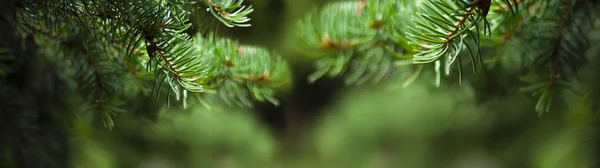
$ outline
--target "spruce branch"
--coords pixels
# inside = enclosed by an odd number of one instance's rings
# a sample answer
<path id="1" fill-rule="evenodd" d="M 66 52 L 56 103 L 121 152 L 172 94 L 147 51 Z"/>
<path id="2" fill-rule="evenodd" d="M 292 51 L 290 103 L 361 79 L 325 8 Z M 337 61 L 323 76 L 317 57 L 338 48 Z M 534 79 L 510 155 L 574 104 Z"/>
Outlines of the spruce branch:
<path id="1" fill-rule="evenodd" d="M 48 0 L 36 3 L 31 2 L 16 14 L 24 19 L 19 20 L 26 32 L 44 34 L 49 36 L 60 35 L 68 39 L 85 34 L 112 49 L 115 55 L 121 56 L 120 62 L 124 64 L 123 68 L 136 75 L 140 73 L 140 65 L 144 66 L 148 72 L 154 73 L 155 82 L 152 91 L 160 96 L 164 83 L 170 87 L 167 95 L 174 93 L 176 98 L 183 101 L 184 109 L 187 105 L 188 95 L 195 94 L 205 98 L 217 95 L 214 100 L 241 107 L 251 107 L 254 102 L 268 102 L 278 105 L 279 101 L 275 98 L 276 91 L 289 85 L 289 71 L 284 60 L 261 48 L 252 46 L 240 45 L 232 40 L 193 38 L 187 34 L 188 28 L 192 26 L 188 20 L 190 12 L 201 11 L 205 9 L 227 26 L 231 27 L 236 26 L 243 27 L 250 26 L 248 16 L 253 10 L 252 6 L 243 6 L 243 0 L 196 0 L 192 1 L 182 0 L 160 1 L 156 0 L 134 1 L 126 1 L 114 0 L 104 3 L 100 2 L 77 1 L 67 2 L 56 0 Z M 56 10 L 60 12 L 59 16 L 49 15 Z M 25 29 L 33 25 L 37 27 Z"/>
<path id="2" fill-rule="evenodd" d="M 436 81 L 440 81 L 440 68 L 444 68 L 446 75 L 449 75 L 451 67 L 456 60 L 461 61 L 460 53 L 465 46 L 471 58 L 473 64 L 473 72 L 477 72 L 475 63 L 482 67 L 482 58 L 480 48 L 481 35 L 480 31 L 483 31 L 483 36 L 491 36 L 491 30 L 490 24 L 487 19 L 491 4 L 491 0 L 442 0 L 440 1 L 426 1 L 420 4 L 421 11 L 413 17 L 416 26 L 410 28 L 408 35 L 411 43 L 417 47 L 417 53 L 413 56 L 415 64 L 424 64 L 435 63 Z M 467 37 L 473 40 L 473 44 L 466 42 Z M 459 70 L 462 74 L 462 65 L 459 64 Z M 481 23 L 484 28 L 479 28 Z M 459 79 L 463 76 L 459 74 Z"/>
<path id="3" fill-rule="evenodd" d="M 398 70 L 407 67 L 400 67 L 396 65 L 396 61 L 404 59 L 406 52 L 401 38 L 397 38 L 395 20 L 399 16 L 396 12 L 397 7 L 394 2 L 381 0 L 367 1 L 351 1 L 330 3 L 317 11 L 313 11 L 297 24 L 298 38 L 301 42 L 300 49 L 305 55 L 316 59 L 317 70 L 308 76 L 309 82 L 313 82 L 325 76 L 332 77 L 344 76 L 346 85 L 360 85 L 368 82 L 376 83 L 387 77 L 391 78 L 399 74 Z"/>
<path id="4" fill-rule="evenodd" d="M 63 79 L 67 81 L 72 81 L 77 83 L 76 91 L 82 96 L 84 105 L 87 109 L 83 111 L 88 117 L 95 118 L 100 118 L 104 126 L 110 129 L 115 125 L 112 118 L 116 114 L 124 112 L 121 99 L 124 95 L 123 89 L 126 88 L 125 85 L 133 85 L 124 81 L 130 75 L 125 68 L 120 68 L 117 56 L 106 55 L 109 51 L 108 44 L 102 44 L 92 38 L 85 38 L 86 36 L 79 38 L 72 38 L 68 40 L 59 42 L 55 40 L 38 34 L 36 41 L 40 51 L 39 56 L 62 69 L 56 70 L 62 73 Z"/>
<path id="5" fill-rule="evenodd" d="M 578 81 L 578 72 L 581 66 L 589 61 L 583 56 L 590 43 L 586 34 L 590 31 L 591 26 L 586 13 L 594 9 L 587 7 L 581 7 L 581 3 L 585 4 L 591 2 L 583 1 L 574 0 L 563 2 L 556 2 L 557 9 L 551 8 L 545 9 L 558 11 L 551 15 L 549 11 L 547 16 L 542 16 L 536 25 L 532 25 L 531 29 L 535 29 L 540 30 L 541 34 L 530 37 L 533 42 L 534 52 L 530 53 L 532 57 L 532 70 L 524 80 L 532 85 L 523 88 L 524 91 L 534 91 L 533 96 L 540 96 L 535 109 L 540 115 L 550 110 L 560 90 L 565 89 L 578 93 L 573 86 L 573 82 Z M 560 18 L 555 16 L 560 14 Z M 544 69 L 546 73 L 542 73 Z"/>
<path id="6" fill-rule="evenodd" d="M 534 9 L 538 2 L 530 0 L 515 0 L 511 1 L 499 0 L 495 0 L 490 9 L 490 13 L 488 19 L 491 25 L 491 29 L 495 35 L 491 38 L 493 39 L 496 37 L 505 36 L 499 40 L 504 41 L 513 35 L 523 23 L 527 24 L 529 20 L 533 19 L 534 14 L 533 16 L 531 10 Z"/>
<path id="7" fill-rule="evenodd" d="M 252 24 L 245 24 L 251 19 L 247 17 L 254 10 L 251 5 L 247 7 L 243 5 L 242 6 L 243 0 L 202 0 L 208 6 L 207 10 L 211 12 L 217 19 L 229 27 L 248 27 Z"/>
<path id="8" fill-rule="evenodd" d="M 290 74 L 287 63 L 278 55 L 270 52 L 263 48 L 240 44 L 235 40 L 219 38 L 209 33 L 206 38 L 198 34 L 194 39 L 194 44 L 204 49 L 204 53 L 211 56 L 210 60 L 215 67 L 215 73 L 210 80 L 208 85 L 209 91 L 196 94 L 203 104 L 208 105 L 214 103 L 222 102 L 230 106 L 235 106 L 243 108 L 252 108 L 255 102 L 261 103 L 268 102 L 278 106 L 281 103 L 275 98 L 277 91 L 281 91 L 289 87 L 291 83 Z"/>
<path id="9" fill-rule="evenodd" d="M 206 55 L 201 55 L 198 47 L 191 44 L 192 40 L 185 33 L 191 25 L 188 20 L 190 14 L 197 9 L 206 9 L 226 25 L 230 27 L 237 26 L 245 27 L 250 26 L 248 16 L 253 10 L 252 6 L 243 6 L 243 0 L 172 0 L 168 1 L 154 0 L 132 1 L 115 0 L 103 1 L 74 1 L 52 0 L 34 1 L 26 0 L 15 3 L 14 13 L 15 23 L 20 30 L 30 34 L 42 34 L 63 41 L 86 34 L 103 44 L 107 44 L 119 51 L 120 59 L 133 74 L 138 74 L 137 63 L 144 63 L 148 71 L 154 73 L 157 80 L 154 91 L 159 92 L 163 82 L 167 83 L 175 94 L 177 99 L 185 99 L 187 92 L 204 92 L 204 88 L 215 68 L 206 61 Z M 124 57 L 145 52 L 147 58 L 130 59 L 126 64 Z M 123 48 L 125 52 L 121 54 Z"/>
<path id="10" fill-rule="evenodd" d="M 527 41 L 521 40 L 520 36 L 524 33 L 531 33 L 524 29 L 534 17 L 530 14 L 532 8 L 536 7 L 536 2 L 528 0 L 519 0 L 507 2 L 503 0 L 495 0 L 491 7 L 490 12 L 488 16 L 491 27 L 492 33 L 491 37 L 485 39 L 488 43 L 484 47 L 493 49 L 499 53 L 489 59 L 485 60 L 485 63 L 491 64 L 490 68 L 498 64 L 514 67 L 518 69 L 520 66 L 525 64 L 525 58 L 515 55 L 524 54 L 522 51 L 527 49 Z M 501 61 L 512 61 L 509 63 L 507 62 L 501 63 Z"/>
<path id="11" fill-rule="evenodd" d="M 93 81 L 95 81 L 95 86 L 97 93 L 97 104 L 102 114 L 102 118 L 104 122 L 104 126 L 110 129 L 115 126 L 114 125 L 114 121 L 113 121 L 111 116 L 114 115 L 111 110 L 108 109 L 105 101 L 104 94 L 104 90 L 106 86 L 102 83 L 104 82 L 101 75 L 100 74 L 100 70 L 93 56 L 88 55 L 87 57 L 90 64 L 91 64 L 90 68 L 93 72 Z"/>

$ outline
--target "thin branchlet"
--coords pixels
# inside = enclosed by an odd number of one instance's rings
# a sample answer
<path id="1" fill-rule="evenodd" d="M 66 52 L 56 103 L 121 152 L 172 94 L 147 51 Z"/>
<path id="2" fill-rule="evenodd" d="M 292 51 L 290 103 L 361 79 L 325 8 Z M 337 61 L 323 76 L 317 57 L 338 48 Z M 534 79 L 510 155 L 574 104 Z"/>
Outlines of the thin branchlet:
<path id="1" fill-rule="evenodd" d="M 100 71 L 95 59 L 93 56 L 88 54 L 87 57 L 87 58 L 92 69 L 94 74 L 94 78 L 96 85 L 95 89 L 96 88 L 98 100 L 98 104 L 101 110 L 101 112 L 105 112 L 106 110 L 104 97 L 103 91 L 104 93 L 103 83 L 101 77 Z"/>
<path id="2" fill-rule="evenodd" d="M 554 40 L 554 47 L 551 53 L 551 70 L 549 78 L 549 85 L 548 83 L 549 88 L 554 88 L 555 85 L 558 78 L 558 72 L 559 64 L 558 66 L 559 53 L 565 30 L 569 23 L 570 22 L 571 10 L 568 10 L 563 16 L 559 25 L 558 30 L 558 34 L 557 34 L 555 39 Z"/>
<path id="3" fill-rule="evenodd" d="M 466 11 L 463 14 L 466 16 L 460 16 L 458 21 L 455 24 L 455 25 L 454 29 L 450 32 L 449 32 L 447 37 L 445 37 L 446 41 L 443 45 L 443 47 L 447 47 L 451 44 L 452 44 L 454 38 L 456 38 L 455 36 L 460 30 L 460 28 L 464 26 L 466 22 L 468 17 L 471 15 L 475 8 L 473 7 L 468 7 Z"/>

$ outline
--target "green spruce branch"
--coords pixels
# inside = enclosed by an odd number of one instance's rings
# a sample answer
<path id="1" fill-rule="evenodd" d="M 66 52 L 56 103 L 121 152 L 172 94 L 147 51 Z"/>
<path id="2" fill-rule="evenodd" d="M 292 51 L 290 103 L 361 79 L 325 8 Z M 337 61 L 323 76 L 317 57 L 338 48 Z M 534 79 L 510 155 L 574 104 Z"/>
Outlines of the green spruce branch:
<path id="1" fill-rule="evenodd" d="M 310 57 L 316 59 L 317 70 L 308 77 L 309 82 L 313 82 L 325 76 L 332 78 L 342 76 L 347 85 L 361 85 L 369 82 L 376 83 L 386 78 L 390 79 L 397 78 L 409 78 L 417 73 L 407 73 L 413 67 L 405 63 L 409 51 L 407 42 L 396 34 L 397 28 L 394 24 L 399 16 L 397 3 L 390 1 L 375 0 L 371 1 L 349 1 L 330 3 L 318 11 L 314 11 L 297 24 L 299 42 L 301 41 L 300 50 Z"/>
<path id="2" fill-rule="evenodd" d="M 110 0 L 104 1 L 72 1 L 54 0 L 32 1 L 14 1 L 12 17 L 15 25 L 23 34 L 38 34 L 46 36 L 58 42 L 66 49 L 75 48 L 72 52 L 79 53 L 71 55 L 74 61 L 83 61 L 88 68 L 79 69 L 79 74 L 94 74 L 80 76 L 81 90 L 95 91 L 95 99 L 101 112 L 107 127 L 112 127 L 112 121 L 107 112 L 109 99 L 116 99 L 109 96 L 114 94 L 104 92 L 116 90 L 110 85 L 106 85 L 104 70 L 99 63 L 110 64 L 109 62 L 98 62 L 104 60 L 112 61 L 112 66 L 119 66 L 138 77 L 141 83 L 140 75 L 143 66 L 149 72 L 154 73 L 155 85 L 153 90 L 157 95 L 161 94 L 161 87 L 166 83 L 170 88 L 167 94 L 174 93 L 177 100 L 182 100 L 185 108 L 188 92 L 198 93 L 213 92 L 207 89 L 210 81 L 215 81 L 217 70 L 225 62 L 217 62 L 209 60 L 219 53 L 204 52 L 202 46 L 197 46 L 188 31 L 191 26 L 201 27 L 201 25 L 192 25 L 188 20 L 190 14 L 206 10 L 228 27 L 245 27 L 250 26 L 248 16 L 253 10 L 252 6 L 244 6 L 242 0 L 213 0 L 191 1 L 180 0 L 168 1 L 153 0 L 135 1 Z M 260 69 L 267 76 L 255 78 L 268 78 L 271 83 L 265 84 L 249 79 L 236 85 L 236 89 L 249 89 L 254 98 L 259 101 L 268 100 L 275 104 L 280 104 L 274 97 L 274 90 L 263 88 L 264 84 L 271 88 L 278 88 L 272 83 L 281 83 L 280 79 L 288 74 L 285 64 L 279 57 L 276 62 L 270 62 L 267 69 Z M 94 56 L 84 52 L 79 52 L 82 46 L 64 46 L 65 42 L 74 43 L 80 43 L 96 47 Z M 241 69 L 241 72 L 252 73 L 253 67 L 249 69 Z M 265 51 L 251 54 L 270 54 Z M 81 60 L 77 54 L 87 56 Z M 263 62 L 264 59 L 253 58 Z M 92 84 L 96 87 L 85 87 Z M 88 43 L 91 39 L 95 43 Z"/>
<path id="3" fill-rule="evenodd" d="M 556 12 L 547 12 L 547 16 L 542 16 L 538 24 L 532 25 L 531 29 L 537 29 L 544 33 L 529 40 L 533 42 L 533 52 L 530 53 L 533 67 L 528 75 L 522 78 L 531 85 L 522 89 L 525 91 L 534 91 L 533 96 L 540 96 L 535 109 L 541 114 L 549 111 L 559 96 L 564 97 L 560 91 L 566 89 L 575 93 L 581 93 L 575 89 L 573 85 L 578 81 L 579 69 L 589 61 L 584 57 L 589 45 L 587 34 L 591 29 L 591 22 L 588 14 L 590 10 L 594 10 L 588 6 L 594 6 L 590 3 L 585 1 L 572 0 L 570 1 L 560 1 L 554 2 L 557 8 L 545 8 Z"/>
<path id="4" fill-rule="evenodd" d="M 485 64 L 496 63 L 501 59 L 518 59 L 510 63 L 523 65 L 517 68 L 532 67 L 531 72 L 536 75 L 550 73 L 552 77 L 544 83 L 535 86 L 544 86 L 565 85 L 564 75 L 576 76 L 578 67 L 587 61 L 583 59 L 572 59 L 586 51 L 585 34 L 588 30 L 582 20 L 571 23 L 571 19 L 581 18 L 588 21 L 595 20 L 584 16 L 591 16 L 595 1 L 544 1 L 522 0 L 452 0 L 408 2 L 388 4 L 384 1 L 373 1 L 355 1 L 330 3 L 318 11 L 314 11 L 298 24 L 299 38 L 302 43 L 301 50 L 309 57 L 316 59 L 317 70 L 309 76 L 309 81 L 313 82 L 323 76 L 334 77 L 343 76 L 347 84 L 361 84 L 373 74 L 378 74 L 375 81 L 384 77 L 391 77 L 395 74 L 415 74 L 404 79 L 414 80 L 420 73 L 421 67 L 433 64 L 435 76 L 435 84 L 440 86 L 442 74 L 449 75 L 453 69 L 458 68 L 459 84 L 462 80 L 464 56 L 469 57 L 474 73 Z M 552 13 L 559 12 L 571 3 L 588 7 L 588 9 L 578 8 L 573 11 L 587 13 L 568 17 L 568 26 L 561 29 L 549 29 L 553 23 L 558 23 Z M 535 111 L 549 111 L 550 92 L 539 91 L 541 98 Z M 419 66 L 419 68 L 399 69 L 399 73 L 386 73 L 399 66 L 388 66 L 390 61 L 403 66 Z M 530 51 L 541 52 L 548 50 L 548 54 L 529 54 Z M 499 53 L 495 57 L 491 51 L 513 51 L 511 52 Z M 488 59 L 484 59 L 483 50 L 490 54 Z M 547 35 L 556 35 L 561 38 L 546 38 Z M 554 68 L 545 68 L 536 64 L 547 65 Z M 386 51 L 381 53 L 375 52 L 382 48 Z M 374 58 L 382 64 L 370 61 Z M 552 51 L 546 46 L 555 46 Z M 548 60 L 555 60 L 556 63 L 549 63 Z M 387 17 L 376 18 L 382 14 Z M 545 42 L 554 42 L 549 45 Z M 527 59 L 538 60 L 534 62 Z M 374 30 L 372 25 L 377 25 Z"/>
<path id="5" fill-rule="evenodd" d="M 508 50 L 516 44 L 520 47 L 521 64 L 531 67 L 531 76 L 551 76 L 542 81 L 539 77 L 528 79 L 535 84 L 527 89 L 537 90 L 541 96 L 536 109 L 540 111 L 548 111 L 555 88 L 569 82 L 577 73 L 577 67 L 587 61 L 578 57 L 584 50 L 586 29 L 582 27 L 581 6 L 596 2 L 579 0 L 564 1 L 504 0 L 437 0 L 415 1 L 356 0 L 330 3 L 320 9 L 313 11 L 297 24 L 299 49 L 307 56 L 315 59 L 316 71 L 308 76 L 309 83 L 325 77 L 343 79 L 346 85 L 359 85 L 399 79 L 404 87 L 416 79 L 427 66 L 433 65 L 436 85 L 440 86 L 442 74 L 449 76 L 451 71 L 458 69 L 458 80 L 462 83 L 463 67 L 469 58 L 474 74 L 478 68 L 502 58 L 483 51 Z M 119 83 L 125 85 L 115 74 L 127 74 L 142 83 L 146 82 L 145 74 L 152 74 L 154 86 L 151 90 L 158 97 L 166 91 L 168 103 L 172 94 L 187 107 L 189 95 L 193 95 L 206 105 L 219 103 L 251 109 L 255 103 L 267 102 L 277 105 L 282 103 L 275 97 L 291 84 L 290 73 L 286 62 L 278 55 L 260 47 L 241 44 L 234 40 L 217 38 L 214 34 L 203 34 L 189 31 L 206 25 L 195 25 L 189 21 L 190 15 L 196 12 L 208 12 L 227 27 L 250 27 L 248 15 L 254 10 L 251 6 L 245 6 L 243 0 L 147 0 L 137 1 L 115 0 L 95 1 L 67 0 L 13 1 L 10 15 L 13 24 L 22 34 L 38 34 L 53 40 L 40 40 L 40 46 L 60 46 L 64 51 L 54 61 L 68 61 L 64 65 L 85 67 L 77 70 L 79 87 L 91 99 L 106 116 L 114 114 L 103 111 L 119 111 L 119 100 L 118 90 L 125 87 L 113 85 Z M 552 13 L 570 11 L 577 16 L 569 14 L 557 20 Z M 107 127 L 112 127 L 110 116 L 104 118 Z M 117 67 L 118 73 L 106 70 Z M 542 46 L 555 46 L 551 50 Z"/>

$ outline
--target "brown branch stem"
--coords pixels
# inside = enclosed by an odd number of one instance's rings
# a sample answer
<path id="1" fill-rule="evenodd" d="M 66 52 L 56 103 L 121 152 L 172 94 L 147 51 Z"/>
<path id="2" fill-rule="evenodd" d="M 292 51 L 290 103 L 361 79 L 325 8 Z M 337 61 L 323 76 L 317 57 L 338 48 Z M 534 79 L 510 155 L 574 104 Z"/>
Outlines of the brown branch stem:
<path id="1" fill-rule="evenodd" d="M 554 47 L 551 54 L 552 63 L 551 64 L 552 67 L 550 76 L 549 77 L 549 86 L 550 88 L 554 87 L 556 82 L 558 70 L 558 55 L 559 50 L 563 37 L 564 32 L 567 26 L 568 22 L 571 13 L 571 9 L 563 15 L 561 22 L 559 26 L 559 32 L 554 41 Z"/>
<path id="2" fill-rule="evenodd" d="M 448 38 L 446 38 L 446 42 L 443 45 L 444 48 L 449 46 L 453 41 L 453 38 L 449 38 L 457 34 L 462 26 L 464 26 L 469 15 L 473 12 L 475 8 L 473 7 L 468 7 L 464 14 L 465 14 L 465 16 L 461 16 L 459 20 L 455 25 L 455 27 L 452 32 L 449 32 L 448 34 Z"/>
<path id="3" fill-rule="evenodd" d="M 97 87 L 98 97 L 99 104 L 101 109 L 104 111 L 105 109 L 103 95 L 103 88 L 101 80 L 101 76 L 99 72 L 97 64 L 93 56 L 89 55 L 87 55 L 87 57 L 90 63 L 92 68 L 94 71 L 94 76 Z"/>

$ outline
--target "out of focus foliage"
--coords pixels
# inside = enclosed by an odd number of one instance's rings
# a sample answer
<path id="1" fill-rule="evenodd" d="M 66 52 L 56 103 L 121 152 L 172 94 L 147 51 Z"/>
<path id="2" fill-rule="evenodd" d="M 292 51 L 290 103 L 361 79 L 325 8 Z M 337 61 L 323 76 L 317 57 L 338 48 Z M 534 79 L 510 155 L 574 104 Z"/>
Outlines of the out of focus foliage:
<path id="1" fill-rule="evenodd" d="M 548 116 L 541 120 L 523 112 L 530 106 L 524 105 L 529 101 L 526 96 L 514 92 L 510 98 L 477 105 L 473 91 L 467 88 L 455 91 L 430 90 L 424 87 L 414 86 L 402 90 L 371 93 L 367 91 L 359 91 L 343 95 L 350 98 L 344 99 L 336 106 L 332 108 L 332 113 L 324 117 L 315 137 L 318 156 L 325 161 L 323 168 L 342 165 L 350 167 L 496 167 L 590 167 L 593 163 L 592 150 L 595 146 L 596 135 L 590 125 L 594 120 L 592 111 L 580 99 L 573 108 L 562 113 Z"/>
<path id="2" fill-rule="evenodd" d="M 177 115 L 167 108 L 161 110 L 164 114 L 160 119 L 160 123 L 149 126 L 143 121 L 136 120 L 134 116 L 126 116 L 128 120 L 117 124 L 124 124 L 112 132 L 88 126 L 83 119 L 78 123 L 76 132 L 78 139 L 73 143 L 77 146 L 74 150 L 75 161 L 73 166 L 83 168 L 140 167 L 261 167 L 270 163 L 275 154 L 275 142 L 266 128 L 262 126 L 248 113 L 237 110 L 215 109 L 209 110 L 198 105 L 196 108 L 178 111 Z"/>
<path id="3" fill-rule="evenodd" d="M 594 164 L 593 152 L 598 138 L 593 127 L 595 113 L 582 100 L 578 100 L 571 108 L 561 113 L 548 114 L 542 120 L 533 113 L 523 113 L 532 107 L 527 104 L 532 101 L 528 96 L 517 92 L 512 93 L 511 99 L 500 99 L 482 104 L 476 103 L 474 91 L 468 87 L 453 91 L 427 88 L 418 82 L 408 88 L 390 91 L 385 89 L 357 90 L 340 95 L 336 105 L 323 109 L 324 115 L 318 119 L 301 152 L 290 157 L 279 155 L 289 153 L 279 147 L 263 125 L 258 124 L 246 113 L 221 109 L 208 111 L 200 107 L 167 115 L 160 123 L 144 129 L 137 124 L 119 123 L 127 125 L 115 131 L 116 136 L 104 136 L 106 132 L 93 136 L 79 144 L 76 153 L 88 153 L 78 155 L 78 167 L 88 167 L 88 163 L 104 163 L 117 166 L 134 167 L 150 164 L 166 167 L 283 167 L 425 167 L 480 167 L 485 168 L 508 167 L 589 167 Z M 82 135 L 96 132 L 84 126 L 85 130 L 79 130 Z"/>

